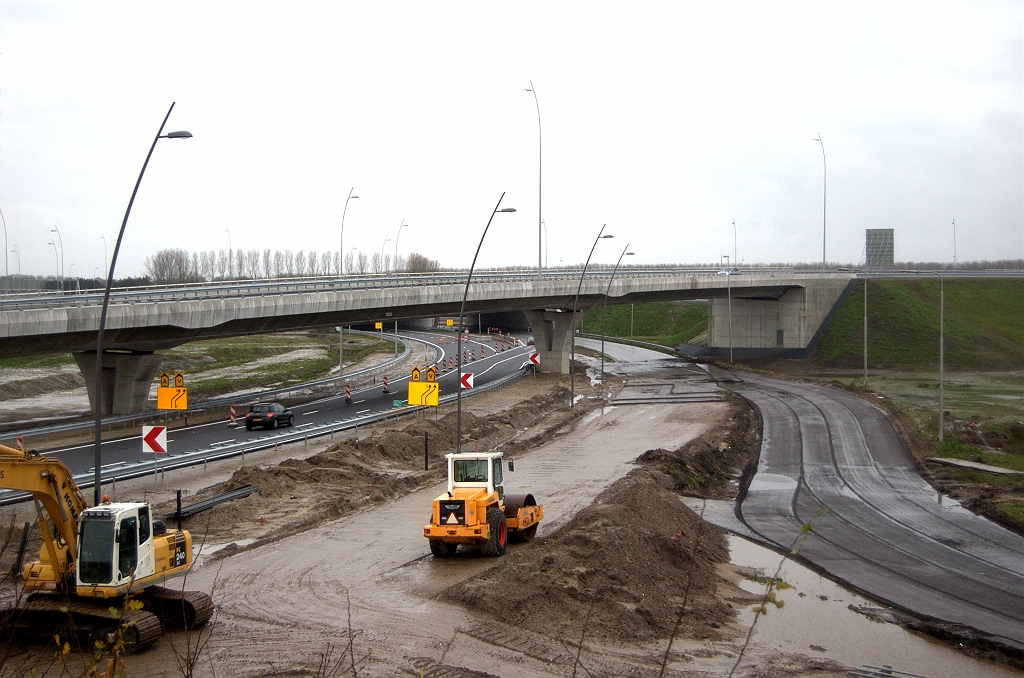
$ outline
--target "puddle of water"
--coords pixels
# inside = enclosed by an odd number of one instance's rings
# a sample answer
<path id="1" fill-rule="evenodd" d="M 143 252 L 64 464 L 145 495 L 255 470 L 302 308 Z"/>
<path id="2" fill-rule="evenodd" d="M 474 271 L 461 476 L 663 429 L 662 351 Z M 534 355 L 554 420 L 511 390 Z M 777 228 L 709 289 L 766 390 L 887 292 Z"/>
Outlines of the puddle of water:
<path id="1" fill-rule="evenodd" d="M 776 598 L 785 602 L 781 610 L 770 604 L 768 614 L 759 618 L 752 640 L 782 651 L 831 658 L 851 667 L 889 665 L 898 670 L 936 678 L 960 678 L 967 676 L 990 678 L 1021 678 L 1021 673 L 1006 666 L 973 659 L 926 637 L 914 634 L 894 624 L 877 622 L 849 609 L 848 605 L 881 606 L 857 595 L 795 562 L 785 561 L 779 577 L 795 588 L 776 591 Z M 773 575 L 781 559 L 780 555 L 740 537 L 730 536 L 731 563 L 752 568 L 769 577 Z M 739 585 L 750 593 L 763 594 L 765 585 L 744 579 Z M 754 617 L 751 607 L 739 611 L 739 623 L 748 628 Z"/>
<path id="2" fill-rule="evenodd" d="M 194 559 L 197 565 L 203 560 L 234 543 L 239 547 L 244 547 L 253 543 L 257 540 L 253 538 L 242 539 L 231 542 L 219 544 L 213 544 L 193 545 Z"/>

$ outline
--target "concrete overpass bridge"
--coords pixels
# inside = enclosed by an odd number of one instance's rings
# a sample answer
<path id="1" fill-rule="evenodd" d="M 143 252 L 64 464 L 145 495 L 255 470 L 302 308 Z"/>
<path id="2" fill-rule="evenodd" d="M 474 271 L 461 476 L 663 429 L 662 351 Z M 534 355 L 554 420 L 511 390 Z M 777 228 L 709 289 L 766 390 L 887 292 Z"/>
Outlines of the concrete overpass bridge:
<path id="1" fill-rule="evenodd" d="M 163 356 L 154 352 L 197 340 L 368 322 L 458 316 L 466 275 L 452 274 L 267 281 L 126 289 L 113 292 L 105 329 L 103 414 L 123 414 L 142 410 Z M 800 273 L 789 271 L 745 271 L 732 277 L 705 270 L 655 269 L 619 269 L 608 293 L 608 304 L 682 300 L 709 300 L 709 348 L 728 350 L 730 338 L 734 348 L 767 356 L 800 357 L 813 348 L 830 318 L 853 287 L 856 275 L 850 272 Z M 589 270 L 583 284 L 576 317 L 571 314 L 580 271 L 562 270 L 543 274 L 482 272 L 474 275 L 466 305 L 467 314 L 523 311 L 534 333 L 542 370 L 568 373 L 572 331 L 582 312 L 603 303 L 611 271 Z M 72 351 L 81 367 L 92 399 L 96 343 L 102 294 L 0 296 L 0 355 L 10 357 Z M 731 333 L 728 304 L 731 297 Z"/>

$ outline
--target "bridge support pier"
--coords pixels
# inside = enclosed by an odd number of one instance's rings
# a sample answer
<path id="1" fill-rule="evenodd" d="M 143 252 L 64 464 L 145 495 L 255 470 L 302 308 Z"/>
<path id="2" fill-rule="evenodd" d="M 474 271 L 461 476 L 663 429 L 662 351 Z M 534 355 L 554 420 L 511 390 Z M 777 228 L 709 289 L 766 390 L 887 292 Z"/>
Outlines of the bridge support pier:
<path id="1" fill-rule="evenodd" d="M 539 310 L 535 311 L 524 311 L 533 333 L 536 348 L 540 361 L 540 371 L 569 374 L 571 344 L 574 326 L 572 311 L 556 311 Z M 576 312 L 576 323 L 582 319 L 582 312 Z"/>
<path id="2" fill-rule="evenodd" d="M 131 414 L 144 411 L 148 401 L 152 381 L 163 360 L 163 355 L 147 352 L 125 352 L 103 351 L 102 376 L 103 381 L 101 411 L 102 415 L 116 415 Z M 96 351 L 84 351 L 72 353 L 85 379 L 88 395 L 92 408 L 97 407 L 96 398 L 95 369 Z"/>

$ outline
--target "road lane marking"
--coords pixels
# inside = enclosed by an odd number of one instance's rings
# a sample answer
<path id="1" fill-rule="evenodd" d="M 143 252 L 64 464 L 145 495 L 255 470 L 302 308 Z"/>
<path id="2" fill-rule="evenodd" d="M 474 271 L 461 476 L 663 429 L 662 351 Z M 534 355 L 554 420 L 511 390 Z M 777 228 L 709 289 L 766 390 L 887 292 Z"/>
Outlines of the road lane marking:
<path id="1" fill-rule="evenodd" d="M 306 416 L 318 413 L 319 411 L 320 410 L 315 410 L 309 412 L 301 413 L 301 416 Z"/>

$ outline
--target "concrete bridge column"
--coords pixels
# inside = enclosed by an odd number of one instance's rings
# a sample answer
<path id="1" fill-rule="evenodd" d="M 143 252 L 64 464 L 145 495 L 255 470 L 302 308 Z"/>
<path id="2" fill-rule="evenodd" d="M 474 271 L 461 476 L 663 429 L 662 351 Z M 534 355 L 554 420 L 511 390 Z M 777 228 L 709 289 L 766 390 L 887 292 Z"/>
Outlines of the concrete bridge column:
<path id="1" fill-rule="evenodd" d="M 101 414 L 106 415 L 121 415 L 145 411 L 152 381 L 163 359 L 162 355 L 149 352 L 119 352 L 105 351 L 102 360 L 102 395 Z M 91 406 L 96 407 L 95 369 L 96 351 L 84 351 L 73 354 L 84 377 Z"/>
<path id="2" fill-rule="evenodd" d="M 554 311 L 541 310 L 537 311 L 524 311 L 533 333 L 537 352 L 540 357 L 540 371 L 569 374 L 570 356 L 574 326 L 572 311 Z M 576 312 L 576 323 L 582 319 L 582 312 Z"/>

